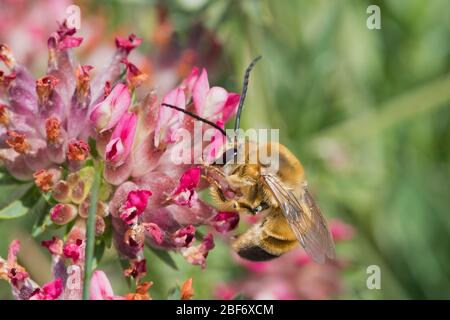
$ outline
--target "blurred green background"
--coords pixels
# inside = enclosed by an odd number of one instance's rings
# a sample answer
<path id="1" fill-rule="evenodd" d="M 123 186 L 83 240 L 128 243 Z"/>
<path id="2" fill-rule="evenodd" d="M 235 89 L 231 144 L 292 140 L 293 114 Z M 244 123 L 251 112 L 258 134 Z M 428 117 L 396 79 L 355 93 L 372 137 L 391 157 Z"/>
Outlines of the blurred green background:
<path id="1" fill-rule="evenodd" d="M 160 64 L 171 52 L 158 52 L 149 40 L 155 28 L 155 11 L 162 6 L 170 19 L 177 44 L 171 47 L 179 51 L 190 43 L 192 27 L 199 24 L 220 43 L 220 54 L 214 55 L 210 73 L 211 82 L 239 93 L 245 66 L 258 54 L 264 55 L 252 74 L 242 127 L 280 128 L 280 140 L 298 156 L 305 166 L 311 188 L 326 215 L 341 219 L 355 228 L 357 234 L 351 241 L 338 245 L 338 255 L 349 262 L 342 275 L 346 290 L 336 298 L 345 299 L 450 299 L 450 16 L 450 2 L 446 0 L 331 1 L 241 0 L 117 1 L 75 1 L 82 9 L 82 21 L 103 21 L 106 40 L 111 41 L 116 32 L 135 33 L 145 39 L 140 52 L 144 58 L 159 55 Z M 204 272 L 174 255 L 179 270 L 173 270 L 149 252 L 149 278 L 156 283 L 150 292 L 154 298 L 165 298 L 169 289 L 189 277 L 194 277 L 195 298 L 212 298 L 215 284 L 235 280 L 245 272 L 232 261 L 227 245 L 219 242 L 208 258 L 208 266 Z M 32 253 L 25 265 L 42 261 L 31 273 L 40 281 L 48 280 L 49 256 L 27 234 L 33 218 L 28 216 L 20 220 L 0 221 L 0 252 L 4 256 L 10 239 L 21 238 L 26 244 L 24 250 Z M 111 250 L 101 266 L 111 276 L 114 287 L 119 293 L 127 290 L 115 254 Z M 376 3 L 381 9 L 381 30 L 371 30 L 366 27 L 367 7 Z M 382 290 L 369 290 L 366 286 L 368 265 L 380 265 Z M 0 285 L 0 298 L 10 298 L 8 287 L 3 281 Z M 8 197 L 7 185 L 1 192 L 1 197 Z M 195 63 L 201 66 L 207 64 L 201 59 Z"/>

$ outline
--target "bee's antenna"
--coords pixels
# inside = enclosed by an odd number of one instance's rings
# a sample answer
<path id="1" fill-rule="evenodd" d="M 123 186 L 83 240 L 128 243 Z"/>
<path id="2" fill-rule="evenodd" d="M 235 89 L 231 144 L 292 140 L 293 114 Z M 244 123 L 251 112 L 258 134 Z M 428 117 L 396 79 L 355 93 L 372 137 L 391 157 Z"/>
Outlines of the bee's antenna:
<path id="1" fill-rule="evenodd" d="M 257 56 L 257 57 L 253 59 L 253 60 L 247 68 L 245 74 L 243 84 L 242 91 L 239 102 L 235 123 L 235 131 L 239 130 L 240 124 L 240 119 L 243 106 L 246 96 L 248 85 L 250 73 L 253 68 L 257 62 L 259 60 L 263 57 L 261 56 Z"/>
<path id="2" fill-rule="evenodd" d="M 224 129 L 223 129 L 216 124 L 195 114 L 191 112 L 176 106 L 170 104 L 164 103 L 162 103 L 162 106 L 165 106 L 176 110 L 184 113 L 190 116 L 195 119 L 205 123 L 213 127 L 218 130 L 226 137 L 227 137 L 227 135 Z"/>

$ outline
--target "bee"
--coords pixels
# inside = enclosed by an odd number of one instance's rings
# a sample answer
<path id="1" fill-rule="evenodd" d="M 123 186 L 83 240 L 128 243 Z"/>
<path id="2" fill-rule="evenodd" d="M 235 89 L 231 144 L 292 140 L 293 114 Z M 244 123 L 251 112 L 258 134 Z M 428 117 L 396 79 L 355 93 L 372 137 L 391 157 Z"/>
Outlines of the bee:
<path id="1" fill-rule="evenodd" d="M 204 165 L 205 177 L 210 184 L 211 196 L 219 210 L 237 212 L 241 214 L 260 214 L 264 217 L 257 223 L 233 240 L 232 247 L 243 258 L 253 261 L 265 261 L 278 257 L 294 248 L 300 243 L 311 258 L 318 263 L 323 263 L 328 259 L 335 259 L 335 246 L 326 222 L 319 208 L 308 189 L 303 166 L 294 154 L 283 145 L 273 142 L 262 143 L 258 144 L 247 139 L 242 143 L 238 144 L 236 140 L 223 153 L 214 163 Z M 241 113 L 246 95 L 250 73 L 255 64 L 262 57 L 256 57 L 247 69 L 244 77 L 244 81 L 235 122 L 235 132 L 239 129 Z M 219 130 L 226 136 L 226 132 L 215 124 L 188 111 L 166 104 L 162 104 L 168 107 L 174 108 L 210 125 Z M 278 159 L 278 166 L 272 166 L 260 161 L 261 147 L 266 155 L 270 154 L 272 159 Z M 238 155 L 242 156 L 243 161 L 238 161 Z"/>

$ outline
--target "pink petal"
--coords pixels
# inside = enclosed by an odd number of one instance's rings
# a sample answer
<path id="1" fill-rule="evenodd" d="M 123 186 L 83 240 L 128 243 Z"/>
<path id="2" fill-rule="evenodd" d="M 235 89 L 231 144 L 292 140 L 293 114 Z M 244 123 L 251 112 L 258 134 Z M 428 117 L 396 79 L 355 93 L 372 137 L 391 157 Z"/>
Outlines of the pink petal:
<path id="1" fill-rule="evenodd" d="M 132 34 L 127 38 L 117 37 L 116 36 L 115 42 L 118 49 L 124 50 L 127 54 L 142 43 L 142 39 L 136 37 L 136 35 Z"/>
<path id="2" fill-rule="evenodd" d="M 216 129 L 210 128 L 205 131 L 204 135 L 206 140 L 207 139 L 211 136 L 210 141 L 210 143 L 205 147 L 203 151 L 203 158 L 206 163 L 213 163 L 224 150 L 223 150 L 226 145 L 226 137 L 220 131 Z M 224 123 L 220 120 L 216 123 L 219 127 L 224 128 Z M 210 134 L 211 131 L 213 134 L 212 136 Z"/>
<path id="3" fill-rule="evenodd" d="M 61 255 L 63 252 L 63 241 L 57 237 L 55 236 L 50 240 L 45 240 L 41 242 L 41 245 L 49 250 L 49 252 L 53 255 Z"/>
<path id="4" fill-rule="evenodd" d="M 46 284 L 42 287 L 42 290 L 45 295 L 48 299 L 46 300 L 54 300 L 58 298 L 61 294 L 63 291 L 63 287 L 61 278 L 59 278 L 55 280 Z"/>
<path id="5" fill-rule="evenodd" d="M 124 114 L 118 123 L 113 132 L 110 141 L 107 145 L 105 154 L 107 162 L 108 161 L 115 166 L 118 166 L 124 163 L 129 154 L 130 154 L 136 131 L 137 117 L 135 113 L 129 112 Z"/>
<path id="6" fill-rule="evenodd" d="M 240 98 L 240 94 L 234 93 L 229 93 L 225 104 L 221 112 L 222 112 L 222 117 L 221 122 L 226 123 L 231 117 L 235 115 L 239 102 Z"/>
<path id="7" fill-rule="evenodd" d="M 124 211 L 120 215 L 124 222 L 128 224 L 131 224 L 135 222 L 136 218 L 140 216 L 144 211 L 148 203 L 148 198 L 152 195 L 151 191 L 139 189 L 140 190 L 134 190 L 129 192 L 126 201 L 124 205 Z"/>
<path id="8" fill-rule="evenodd" d="M 63 249 L 63 254 L 65 258 L 70 258 L 75 263 L 77 263 L 84 255 L 84 250 L 83 241 L 81 240 L 77 240 L 76 242 L 72 243 L 66 243 L 66 244 Z"/>
<path id="9" fill-rule="evenodd" d="M 195 84 L 193 88 L 193 99 L 196 112 L 198 115 L 202 115 L 205 107 L 206 102 L 206 98 L 210 87 L 209 86 L 207 71 L 203 68 L 202 71 Z"/>
<path id="10" fill-rule="evenodd" d="M 201 173 L 201 169 L 197 167 L 198 168 L 192 168 L 188 170 L 181 176 L 180 181 L 177 187 L 174 191 L 172 195 L 175 202 L 179 205 L 186 205 L 192 207 L 197 200 L 198 196 L 195 190 L 199 185 Z"/>
<path id="11" fill-rule="evenodd" d="M 239 222 L 239 214 L 235 212 L 220 212 L 212 218 L 212 223 L 217 232 L 223 233 L 226 233 L 236 228 Z"/>
<path id="12" fill-rule="evenodd" d="M 201 116 L 205 118 L 213 121 L 217 120 L 217 115 L 221 113 L 223 108 L 224 107 L 228 97 L 228 92 L 224 88 L 218 87 L 212 87 L 208 92 L 205 101 Z"/>
<path id="13" fill-rule="evenodd" d="M 194 86 L 199 76 L 199 70 L 197 67 L 193 67 L 190 73 L 187 78 L 182 81 L 181 86 L 182 87 L 185 89 L 186 98 L 189 100 L 192 95 Z"/>
<path id="14" fill-rule="evenodd" d="M 198 185 L 200 181 L 201 174 L 201 170 L 198 166 L 194 168 L 188 169 L 181 177 L 178 185 L 174 192 L 175 195 L 185 190 L 193 190 L 198 187 Z"/>
<path id="15" fill-rule="evenodd" d="M 206 258 L 208 255 L 209 251 L 213 249 L 215 245 L 213 235 L 209 232 L 203 239 L 200 245 L 196 246 L 192 246 L 188 248 L 183 249 L 182 252 L 183 255 L 188 262 L 195 265 L 200 265 L 203 270 L 206 266 Z"/>
<path id="16" fill-rule="evenodd" d="M 157 224 L 153 223 L 143 223 L 144 226 L 146 230 L 150 235 L 155 242 L 159 245 L 162 244 L 163 240 L 164 233 Z"/>
<path id="17" fill-rule="evenodd" d="M 91 279 L 89 291 L 91 301 L 92 300 L 105 300 L 110 299 L 115 296 L 111 284 L 109 280 L 104 272 L 100 270 L 96 270 L 93 274 Z"/>
<path id="18" fill-rule="evenodd" d="M 106 99 L 95 106 L 94 107 L 90 115 L 90 119 L 95 125 L 97 129 L 101 132 L 103 132 L 112 128 L 117 125 L 117 124 L 128 109 L 130 105 L 131 101 L 130 93 L 127 87 L 123 84 L 119 82 L 113 89 Z"/>
<path id="19" fill-rule="evenodd" d="M 173 243 L 174 243 L 176 247 L 189 247 L 195 240 L 195 233 L 196 229 L 193 225 L 189 225 L 187 226 L 182 228 L 178 230 L 172 235 Z"/>
<path id="20" fill-rule="evenodd" d="M 164 106 L 160 106 L 158 114 L 158 119 L 156 124 L 154 141 L 156 148 L 162 143 L 170 143 L 174 142 L 174 135 L 177 129 L 181 127 L 182 121 L 184 117 L 183 113 L 173 109 Z M 168 93 L 161 102 L 169 104 L 174 105 L 180 108 L 185 109 L 185 96 L 184 91 L 180 88 L 176 88 Z"/>
<path id="21" fill-rule="evenodd" d="M 59 50 L 63 50 L 80 46 L 81 42 L 82 44 L 83 38 L 81 37 L 66 36 L 63 40 L 59 42 L 58 47 Z"/>

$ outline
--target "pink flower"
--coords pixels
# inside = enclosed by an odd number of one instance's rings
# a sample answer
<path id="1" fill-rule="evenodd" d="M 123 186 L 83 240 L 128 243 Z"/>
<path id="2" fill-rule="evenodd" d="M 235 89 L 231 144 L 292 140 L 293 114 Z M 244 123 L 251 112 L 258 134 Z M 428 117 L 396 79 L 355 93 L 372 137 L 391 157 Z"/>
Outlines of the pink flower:
<path id="1" fill-rule="evenodd" d="M 30 300 L 54 300 L 58 299 L 61 295 L 63 291 L 63 287 L 61 278 L 59 278 L 55 280 L 46 284 L 41 288 L 36 289 L 32 295 L 31 294 Z"/>
<path id="2" fill-rule="evenodd" d="M 199 246 L 192 246 L 187 248 L 183 248 L 181 252 L 185 258 L 188 262 L 195 265 L 200 265 L 203 270 L 206 266 L 206 258 L 210 250 L 215 247 L 213 235 L 209 232 L 203 239 Z"/>
<path id="3" fill-rule="evenodd" d="M 57 46 L 58 50 L 63 50 L 71 48 L 78 47 L 81 43 L 83 39 L 80 37 L 76 37 L 72 36 L 76 33 L 76 28 L 68 28 L 65 22 L 61 24 L 57 34 L 52 38 L 51 39 Z M 55 45 L 49 41 L 49 45 Z"/>
<path id="4" fill-rule="evenodd" d="M 174 244 L 177 246 L 182 247 L 189 247 L 195 240 L 195 233 L 196 229 L 193 225 L 189 225 L 187 226 L 182 228 L 178 230 L 172 235 Z"/>
<path id="5" fill-rule="evenodd" d="M 62 23 L 57 30 L 51 34 L 48 40 L 49 62 L 45 76 L 36 81 L 26 68 L 19 64 L 14 57 L 12 52 L 6 45 L 0 44 L 0 58 L 11 73 L 0 72 L 0 85 L 6 96 L 0 110 L 0 123 L 6 124 L 9 134 L 1 134 L 0 158 L 9 172 L 15 177 L 22 180 L 30 180 L 34 172 L 62 164 L 67 160 L 75 162 L 68 165 L 70 170 L 76 169 L 90 156 L 88 146 L 86 142 L 91 132 L 89 117 L 95 107 L 92 117 L 102 130 L 104 126 L 112 126 L 121 118 L 120 110 L 128 108 L 129 92 L 117 93 L 120 103 L 112 110 L 108 110 L 106 101 L 101 107 L 97 107 L 103 96 L 103 92 L 107 83 L 114 83 L 119 80 L 122 69 L 120 62 L 140 41 L 133 35 L 128 40 L 118 41 L 118 48 L 109 65 L 91 80 L 89 74 L 90 66 L 74 66 L 70 51 L 81 43 L 81 38 L 75 36 L 76 29 L 68 27 L 66 23 Z M 107 102 L 116 97 L 116 92 L 107 98 Z M 111 112 L 110 121 L 104 121 L 108 116 L 107 110 Z M 123 89 L 128 90 L 122 83 L 116 90 Z M 120 163 L 121 157 L 114 162 Z"/>
<path id="6" fill-rule="evenodd" d="M 137 219 L 144 211 L 147 206 L 148 200 L 151 195 L 152 195 L 151 191 L 147 190 L 135 190 L 129 192 L 124 206 L 123 211 L 120 216 L 126 224 L 131 224 L 135 223 Z"/>
<path id="7" fill-rule="evenodd" d="M 93 272 L 91 279 L 89 291 L 91 301 L 92 300 L 112 300 L 115 298 L 113 290 L 109 280 L 104 272 L 100 270 L 97 270 Z"/>
<path id="8" fill-rule="evenodd" d="M 126 51 L 126 53 L 128 53 L 142 43 L 142 39 L 138 38 L 137 38 L 135 34 L 131 34 L 128 38 L 116 37 L 115 42 L 117 47 L 122 50 Z"/>
<path id="9" fill-rule="evenodd" d="M 191 79 L 188 80 L 188 86 L 192 86 L 192 95 L 194 101 L 195 109 L 198 115 L 213 121 L 222 121 L 223 124 L 228 121 L 231 116 L 235 113 L 240 99 L 240 95 L 235 93 L 229 93 L 224 89 L 220 87 L 214 87 L 210 88 L 207 72 L 204 68 L 196 80 L 193 86 L 192 83 L 196 75 L 191 73 Z"/>
<path id="10" fill-rule="evenodd" d="M 84 257 L 84 249 L 83 242 L 81 239 L 77 239 L 75 242 L 71 243 L 66 243 L 66 244 L 63 249 L 63 254 L 65 258 L 70 258 L 75 263 L 79 262 L 78 261 Z"/>
<path id="11" fill-rule="evenodd" d="M 240 218 L 239 214 L 235 212 L 220 212 L 212 218 L 212 224 L 216 230 L 217 231 L 221 233 L 226 233 L 234 229 L 238 225 Z"/>
<path id="12" fill-rule="evenodd" d="M 41 245 L 46 248 L 48 249 L 52 256 L 54 255 L 58 256 L 62 254 L 63 252 L 63 241 L 57 237 L 55 236 L 50 240 L 45 240 L 41 242 Z"/>
<path id="13" fill-rule="evenodd" d="M 115 166 L 119 166 L 123 164 L 129 155 L 131 151 L 134 138 L 136 130 L 137 118 L 135 114 L 131 112 L 129 112 L 123 115 L 115 128 L 113 132 L 110 140 L 106 147 L 105 153 L 107 161 Z"/>
<path id="14" fill-rule="evenodd" d="M 108 130 L 112 128 L 117 125 L 121 118 L 129 108 L 131 102 L 131 98 L 130 93 L 127 87 L 124 84 L 120 83 L 113 88 L 111 92 L 106 98 L 106 99 L 94 106 L 94 107 L 90 115 L 90 120 L 94 123 L 95 127 L 99 132 L 103 132 Z"/>
<path id="15" fill-rule="evenodd" d="M 143 223 L 144 227 L 146 231 L 152 238 L 157 244 L 162 244 L 164 235 L 164 233 L 157 224 L 153 223 Z"/>
<path id="16" fill-rule="evenodd" d="M 177 187 L 173 192 L 172 196 L 175 202 L 179 205 L 187 205 L 188 207 L 192 207 L 194 203 L 198 198 L 198 196 L 195 190 L 199 185 L 201 173 L 201 169 L 197 167 L 189 169 L 181 176 L 180 181 Z"/>

